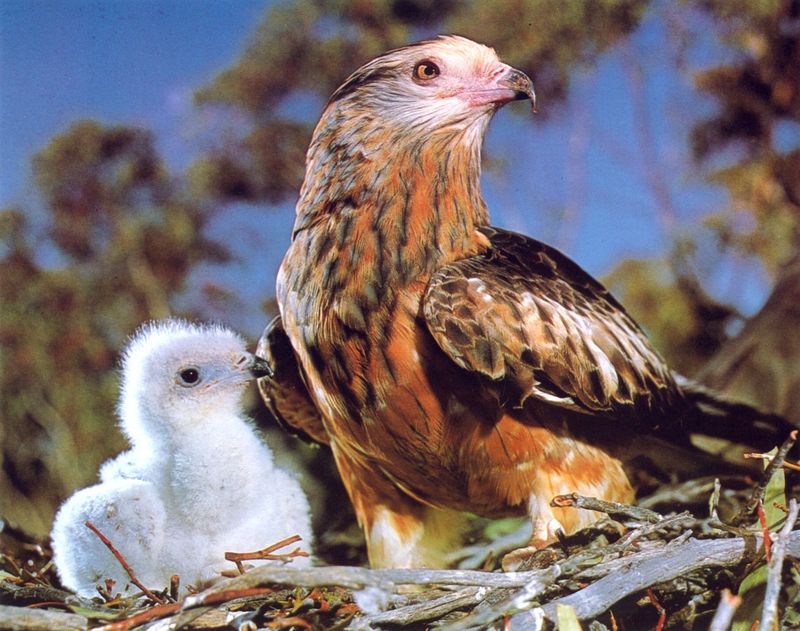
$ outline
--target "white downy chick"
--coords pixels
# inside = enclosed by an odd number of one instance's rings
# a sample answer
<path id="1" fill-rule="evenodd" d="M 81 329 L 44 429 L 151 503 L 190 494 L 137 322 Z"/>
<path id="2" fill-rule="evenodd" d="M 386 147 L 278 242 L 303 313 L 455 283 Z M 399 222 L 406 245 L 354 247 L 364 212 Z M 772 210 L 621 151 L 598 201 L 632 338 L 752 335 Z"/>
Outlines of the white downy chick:
<path id="1" fill-rule="evenodd" d="M 179 574 L 183 586 L 214 579 L 221 570 L 234 568 L 224 557 L 225 551 L 255 551 L 296 533 L 303 538 L 302 548 L 310 551 L 312 540 L 308 502 L 296 479 L 273 464 L 272 454 L 241 413 L 241 397 L 249 381 L 264 374 L 265 364 L 245 350 L 245 343 L 237 334 L 218 326 L 200 326 L 174 320 L 146 324 L 136 335 L 124 353 L 119 417 L 132 448 L 101 466 L 101 483 L 77 492 L 63 504 L 55 519 L 52 536 L 55 563 L 63 584 L 83 596 L 96 596 L 96 585 L 111 577 L 116 583 L 114 590 L 129 594 L 137 591 L 119 562 L 84 522 L 90 520 L 124 556 L 143 584 L 156 590 L 167 586 L 171 575 Z M 310 560 L 301 557 L 293 560 L 294 566 L 307 566 Z"/>

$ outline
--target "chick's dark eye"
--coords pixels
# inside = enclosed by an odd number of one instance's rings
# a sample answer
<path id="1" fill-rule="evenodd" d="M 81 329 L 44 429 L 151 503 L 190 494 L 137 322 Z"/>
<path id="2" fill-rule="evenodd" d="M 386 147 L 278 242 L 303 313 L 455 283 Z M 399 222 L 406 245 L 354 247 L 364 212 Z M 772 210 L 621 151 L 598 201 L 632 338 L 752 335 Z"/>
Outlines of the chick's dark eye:
<path id="1" fill-rule="evenodd" d="M 180 385 L 189 386 L 194 385 L 199 382 L 200 378 L 199 371 L 195 368 L 186 368 L 178 372 L 178 380 Z"/>
<path id="2" fill-rule="evenodd" d="M 425 81 L 435 78 L 440 75 L 440 69 L 434 62 L 427 60 L 416 63 L 413 72 L 413 77 L 418 80 Z"/>

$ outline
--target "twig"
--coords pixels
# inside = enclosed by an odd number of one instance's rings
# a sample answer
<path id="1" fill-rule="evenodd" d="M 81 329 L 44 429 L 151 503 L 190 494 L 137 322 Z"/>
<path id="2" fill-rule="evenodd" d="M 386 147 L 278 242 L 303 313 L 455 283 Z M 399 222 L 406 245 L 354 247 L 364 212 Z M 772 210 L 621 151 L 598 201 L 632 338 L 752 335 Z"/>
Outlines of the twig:
<path id="1" fill-rule="evenodd" d="M 312 626 L 309 622 L 298 616 L 291 616 L 293 617 L 281 618 L 272 621 L 266 624 L 266 628 L 275 629 L 280 629 L 286 627 L 299 627 L 308 629 Z"/>
<path id="2" fill-rule="evenodd" d="M 261 565 L 240 576 L 222 582 L 197 595 L 186 599 L 187 605 L 206 604 L 206 599 L 212 595 L 223 590 L 240 589 L 265 585 L 289 585 L 303 587 L 339 586 L 350 589 L 362 589 L 366 587 L 375 587 L 390 590 L 397 585 L 450 585 L 519 588 L 537 576 L 546 574 L 547 570 L 512 573 L 495 573 L 471 570 L 393 569 L 373 569 L 345 566 L 330 566 L 305 569 L 277 566 Z"/>
<path id="3" fill-rule="evenodd" d="M 757 508 L 757 514 L 762 530 L 764 544 L 765 556 L 768 564 L 771 560 L 771 547 L 772 545 L 769 528 L 762 501 L 759 501 Z"/>
<path id="4" fill-rule="evenodd" d="M 439 618 L 455 610 L 474 606 L 483 600 L 487 590 L 483 587 L 468 587 L 430 600 L 401 607 L 369 616 L 358 621 L 352 628 L 369 628 L 373 625 L 385 624 L 406 625 L 422 622 Z"/>
<path id="5" fill-rule="evenodd" d="M 164 604 L 166 601 L 152 592 L 139 581 L 134 572 L 123 556 L 110 541 L 92 522 L 88 520 L 84 522 L 85 526 L 92 530 L 99 539 L 105 544 L 128 574 L 132 583 L 140 589 L 146 597 L 159 604 Z"/>
<path id="6" fill-rule="evenodd" d="M 558 572 L 558 579 L 572 578 L 595 579 L 628 566 L 632 557 L 618 558 L 632 549 L 638 539 L 658 531 L 668 529 L 694 519 L 688 512 L 663 518 L 660 522 L 644 524 L 632 530 L 615 543 L 598 549 L 591 548 L 571 556 L 539 572 L 531 581 L 543 579 L 546 571 Z M 484 627 L 508 614 L 518 613 L 530 607 L 534 599 L 539 593 L 530 582 L 519 593 L 506 589 L 496 589 L 488 594 L 484 603 L 481 603 L 471 615 L 451 626 L 457 629 L 475 627 Z M 638 553 L 637 558 L 643 558 L 646 554 L 663 555 L 664 545 L 660 543 L 652 542 L 656 549 L 649 547 Z M 542 614 L 540 609 L 529 614 L 537 621 Z M 533 622 L 529 620 L 520 628 L 529 628 Z"/>
<path id="7" fill-rule="evenodd" d="M 103 584 L 96 584 L 95 586 L 96 590 L 106 604 L 107 604 L 117 599 L 121 595 L 118 593 L 114 596 L 113 589 L 115 582 L 112 578 L 105 578 Z"/>
<path id="8" fill-rule="evenodd" d="M 748 452 L 743 454 L 743 459 L 760 459 L 768 461 L 772 461 L 772 457 L 769 453 L 753 452 Z M 788 460 L 784 460 L 783 464 L 783 468 L 795 471 L 800 471 L 800 465 Z"/>
<path id="9" fill-rule="evenodd" d="M 630 557 L 617 558 L 633 549 L 639 549 L 646 553 L 660 554 L 664 547 L 663 541 L 645 541 L 649 548 L 638 542 L 642 538 L 663 530 L 667 530 L 695 520 L 688 512 L 684 512 L 664 518 L 661 522 L 645 524 L 629 531 L 618 541 L 602 549 L 606 560 L 598 564 L 585 564 L 579 555 L 574 555 L 561 564 L 564 569 L 564 575 L 583 580 L 594 580 L 625 566 L 628 562 Z M 567 563 L 574 564 L 579 571 L 573 575 L 566 567 Z M 592 551 L 587 551 L 585 555 Z"/>
<path id="10" fill-rule="evenodd" d="M 126 631 L 150 621 L 165 617 L 177 612 L 180 608 L 180 603 L 166 603 L 154 606 L 130 617 L 107 624 L 94 630 L 95 631 Z"/>
<path id="11" fill-rule="evenodd" d="M 442 628 L 442 631 L 464 631 L 468 629 L 485 628 L 493 622 L 511 614 L 530 609 L 536 600 L 562 573 L 562 569 L 558 564 L 554 564 L 543 573 L 526 583 L 524 587 L 509 598 L 495 606 L 474 612 L 466 617 Z"/>
<path id="12" fill-rule="evenodd" d="M 579 591 L 544 605 L 542 609 L 551 620 L 555 620 L 555 604 L 565 604 L 573 606 L 579 619 L 592 619 L 601 614 L 622 598 L 643 590 L 650 585 L 665 582 L 705 567 L 730 567 L 738 565 L 749 557 L 749 546 L 744 537 L 739 538 L 699 540 L 694 538 L 674 546 L 669 545 L 660 550 L 653 550 L 628 557 L 626 566 L 617 568 L 610 574 Z M 790 533 L 787 539 L 788 553 L 794 555 L 800 554 L 800 531 Z M 760 535 L 754 534 L 754 539 L 760 539 Z"/>
<path id="13" fill-rule="evenodd" d="M 742 525 L 756 509 L 759 502 L 763 500 L 766 489 L 772 477 L 777 469 L 782 467 L 784 461 L 788 453 L 794 445 L 797 439 L 798 434 L 798 430 L 793 430 L 780 447 L 775 455 L 766 467 L 762 476 L 758 483 L 753 490 L 749 500 L 736 516 L 733 521 L 733 525 Z"/>
<path id="14" fill-rule="evenodd" d="M 666 611 L 659 601 L 652 588 L 648 587 L 646 591 L 651 604 L 655 607 L 659 615 L 659 618 L 656 626 L 655 631 L 663 631 L 666 621 Z"/>
<path id="15" fill-rule="evenodd" d="M 114 622 L 94 630 L 96 631 L 126 631 L 147 622 L 168 616 L 188 608 L 194 608 L 190 603 L 187 607 L 186 601 L 182 603 L 169 603 L 153 607 L 128 618 Z M 237 599 L 256 597 L 272 593 L 273 589 L 265 588 L 256 588 L 245 590 L 220 592 L 209 598 L 203 605 L 212 605 L 224 603 Z"/>
<path id="16" fill-rule="evenodd" d="M 794 498 L 789 501 L 789 512 L 783 527 L 777 535 L 771 560 L 768 568 L 767 583 L 759 631 L 772 631 L 773 628 L 777 628 L 775 623 L 778 609 L 778 604 L 781 588 L 781 579 L 786 549 L 791 533 L 800 512 L 800 506 Z"/>
<path id="17" fill-rule="evenodd" d="M 611 518 L 622 522 L 631 520 L 655 523 L 662 520 L 663 516 L 651 510 L 635 506 L 614 502 L 610 502 L 591 497 L 582 496 L 576 493 L 560 495 L 553 498 L 550 505 L 554 507 L 573 507 L 607 513 Z"/>
<path id="18" fill-rule="evenodd" d="M 0 605 L 0 629 L 37 629 L 41 631 L 84 631 L 88 626 L 88 621 L 86 617 L 72 613 L 35 609 L 4 605 Z"/>
<path id="19" fill-rule="evenodd" d="M 277 550 L 291 544 L 303 540 L 299 535 L 293 535 L 258 551 L 241 553 L 235 552 L 226 552 L 224 556 L 226 560 L 234 562 L 240 574 L 244 574 L 245 570 L 242 562 L 249 560 L 278 560 L 287 561 L 297 557 L 308 557 L 309 553 L 298 548 L 288 553 L 278 554 L 272 554 Z"/>
<path id="20" fill-rule="evenodd" d="M 736 611 L 741 603 L 741 597 L 734 595 L 727 589 L 723 589 L 718 607 L 710 624 L 708 631 L 728 631 Z"/>
<path id="21" fill-rule="evenodd" d="M 273 588 L 261 587 L 252 587 L 254 588 L 236 589 L 230 589 L 219 591 L 204 598 L 200 601 L 195 602 L 196 596 L 188 597 L 183 604 L 183 609 L 191 608 L 200 605 L 204 606 L 222 603 L 237 599 L 249 598 L 266 595 L 274 593 Z"/>
<path id="22" fill-rule="evenodd" d="M 737 482 L 742 480 L 742 476 L 730 475 L 710 476 L 688 480 L 684 482 L 664 485 L 650 495 L 637 502 L 638 506 L 652 509 L 657 506 L 664 505 L 689 505 L 695 503 L 705 503 L 709 495 L 715 488 L 715 483 L 718 479 L 723 487 L 729 482 Z"/>

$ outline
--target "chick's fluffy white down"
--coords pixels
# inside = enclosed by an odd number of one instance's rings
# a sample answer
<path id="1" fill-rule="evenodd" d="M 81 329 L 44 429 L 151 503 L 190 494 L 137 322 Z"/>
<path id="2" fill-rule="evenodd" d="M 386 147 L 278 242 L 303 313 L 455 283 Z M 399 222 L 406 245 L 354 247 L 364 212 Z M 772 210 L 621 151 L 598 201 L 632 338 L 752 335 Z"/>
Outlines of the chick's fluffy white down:
<path id="1" fill-rule="evenodd" d="M 115 581 L 114 590 L 127 594 L 138 591 L 111 552 L 84 523 L 90 520 L 119 549 L 145 586 L 158 590 L 168 585 L 171 575 L 180 575 L 181 585 L 196 584 L 217 578 L 221 570 L 234 568 L 224 557 L 225 551 L 255 551 L 296 533 L 304 539 L 301 546 L 309 552 L 312 541 L 308 503 L 296 479 L 274 465 L 271 452 L 241 413 L 241 400 L 245 387 L 252 378 L 253 356 L 246 352 L 243 340 L 227 329 L 169 320 L 145 326 L 130 343 L 123 360 L 122 393 L 119 407 L 121 426 L 131 443 L 131 449 L 102 465 L 100 484 L 78 491 L 66 501 L 57 514 L 52 534 L 55 563 L 63 584 L 83 596 L 97 595 L 96 586 L 109 578 Z M 308 566 L 308 558 L 295 558 L 293 565 Z"/>

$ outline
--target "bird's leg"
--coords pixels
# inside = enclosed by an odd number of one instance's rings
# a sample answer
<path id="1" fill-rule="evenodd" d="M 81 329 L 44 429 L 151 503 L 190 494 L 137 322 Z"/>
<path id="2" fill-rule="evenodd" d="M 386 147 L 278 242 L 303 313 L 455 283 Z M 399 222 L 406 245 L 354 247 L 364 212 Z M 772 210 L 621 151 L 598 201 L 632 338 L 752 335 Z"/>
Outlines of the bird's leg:
<path id="1" fill-rule="evenodd" d="M 604 515 L 600 512 L 580 508 L 553 506 L 552 502 L 554 497 L 572 492 L 577 490 L 579 494 L 615 502 L 628 503 L 633 502 L 634 494 L 620 463 L 605 456 L 606 478 L 599 480 L 584 480 L 574 472 L 586 471 L 587 467 L 576 466 L 575 471 L 544 467 L 540 468 L 538 477 L 532 487 L 537 490 L 529 496 L 528 511 L 532 522 L 533 532 L 528 546 L 511 552 L 503 557 L 502 566 L 505 571 L 518 571 L 523 561 L 534 555 L 537 551 L 555 542 L 558 538 L 559 531 L 567 535 L 571 534 L 594 523 Z"/>
<path id="2" fill-rule="evenodd" d="M 502 560 L 503 570 L 507 572 L 519 570 L 523 562 L 532 556 L 539 550 L 546 547 L 557 540 L 559 531 L 565 532 L 565 528 L 555 515 L 546 496 L 533 494 L 529 502 L 529 512 L 532 522 L 532 535 L 528 546 L 514 550 L 505 555 Z"/>
<path id="3" fill-rule="evenodd" d="M 420 567 L 443 568 L 447 563 L 446 558 L 449 552 L 461 545 L 463 528 L 466 517 L 463 513 L 427 506 L 399 490 L 380 470 L 361 460 L 341 452 L 336 444 L 332 443 L 335 460 L 354 507 L 360 525 L 364 531 L 370 564 L 373 568 L 416 568 Z"/>
<path id="4" fill-rule="evenodd" d="M 439 568 L 447 567 L 447 554 L 460 545 L 465 517 L 463 513 L 424 506 L 411 499 L 415 505 L 406 505 L 401 508 L 393 502 L 390 506 L 378 506 L 370 518 L 370 525 L 365 530 L 371 567 L 404 568 L 422 567 Z"/>

